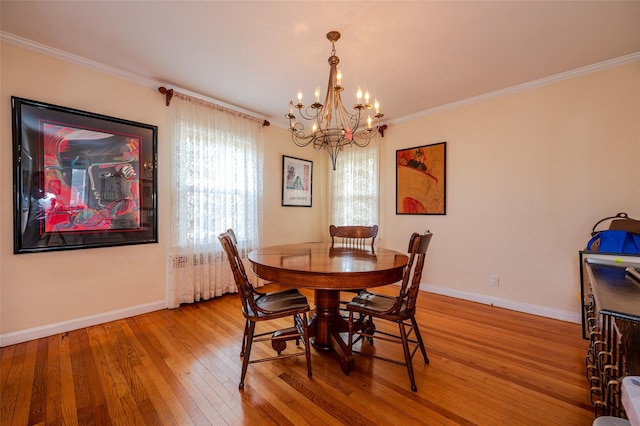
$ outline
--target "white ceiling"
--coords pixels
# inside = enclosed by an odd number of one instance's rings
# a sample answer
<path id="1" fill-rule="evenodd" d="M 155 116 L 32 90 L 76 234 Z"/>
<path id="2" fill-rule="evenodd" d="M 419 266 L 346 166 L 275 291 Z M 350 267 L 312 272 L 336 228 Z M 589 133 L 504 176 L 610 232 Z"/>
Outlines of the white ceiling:
<path id="1" fill-rule="evenodd" d="M 290 101 L 301 88 L 308 104 L 316 85 L 326 89 L 331 43 L 324 37 L 329 30 L 339 30 L 343 37 L 335 44 L 343 77 L 345 105 L 353 104 L 357 87 L 366 88 L 378 99 L 386 120 L 400 119 L 448 104 L 632 54 L 640 55 L 640 1 L 314 1 L 12 1 L 2 0 L 0 4 L 1 29 L 4 40 L 23 40 L 38 43 L 178 89 L 199 94 L 254 113 L 277 123 L 283 122 Z"/>

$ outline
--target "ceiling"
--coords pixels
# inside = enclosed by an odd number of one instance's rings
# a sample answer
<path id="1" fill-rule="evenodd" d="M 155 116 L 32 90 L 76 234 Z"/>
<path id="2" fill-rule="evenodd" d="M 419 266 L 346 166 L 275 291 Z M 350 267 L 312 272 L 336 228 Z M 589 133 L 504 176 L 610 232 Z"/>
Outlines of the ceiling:
<path id="1" fill-rule="evenodd" d="M 342 37 L 335 45 L 345 88 L 343 99 L 347 105 L 354 103 L 358 85 L 379 99 L 386 120 L 397 120 L 449 104 L 628 55 L 640 56 L 640 1 L 312 1 L 2 1 L 0 6 L 2 40 L 35 42 L 175 89 L 198 94 L 255 114 L 278 124 L 284 123 L 289 103 L 301 88 L 308 105 L 316 86 L 326 91 L 331 45 L 324 35 L 331 30 L 341 31 Z"/>

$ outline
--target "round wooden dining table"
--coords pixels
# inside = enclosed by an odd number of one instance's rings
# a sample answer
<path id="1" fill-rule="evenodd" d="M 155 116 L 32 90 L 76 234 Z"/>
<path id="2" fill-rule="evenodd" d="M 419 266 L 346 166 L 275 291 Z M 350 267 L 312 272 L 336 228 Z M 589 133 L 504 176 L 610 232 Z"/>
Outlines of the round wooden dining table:
<path id="1" fill-rule="evenodd" d="M 264 280 L 276 282 L 293 287 L 314 289 L 315 297 L 315 311 L 308 326 L 313 345 L 320 350 L 335 351 L 339 358 L 342 370 L 347 374 L 354 369 L 353 355 L 350 347 L 339 334 L 348 331 L 348 323 L 340 314 L 340 291 L 367 288 L 391 284 L 401 280 L 408 258 L 405 254 L 382 248 L 374 248 L 370 246 L 354 246 L 326 243 L 303 243 L 265 247 L 250 252 L 248 258 L 256 275 Z"/>

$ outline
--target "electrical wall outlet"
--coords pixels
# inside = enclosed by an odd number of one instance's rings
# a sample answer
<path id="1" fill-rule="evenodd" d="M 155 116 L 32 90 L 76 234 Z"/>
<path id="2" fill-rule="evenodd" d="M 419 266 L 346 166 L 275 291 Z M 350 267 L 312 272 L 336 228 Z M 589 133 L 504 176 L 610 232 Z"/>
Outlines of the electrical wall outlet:
<path id="1" fill-rule="evenodd" d="M 493 286 L 498 286 L 499 284 L 499 275 L 496 274 L 492 274 L 490 277 L 490 285 Z"/>

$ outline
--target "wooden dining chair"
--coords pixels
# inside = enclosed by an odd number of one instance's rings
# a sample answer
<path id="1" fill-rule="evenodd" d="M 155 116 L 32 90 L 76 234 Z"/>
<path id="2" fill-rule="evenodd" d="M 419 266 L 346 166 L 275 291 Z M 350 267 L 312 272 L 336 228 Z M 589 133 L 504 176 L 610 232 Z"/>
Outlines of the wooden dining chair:
<path id="1" fill-rule="evenodd" d="M 365 246 L 370 241 L 371 248 L 373 247 L 378 233 L 378 225 L 368 226 L 340 226 L 330 225 L 329 230 L 333 245 L 338 241 L 344 244 L 359 246 Z"/>
<path id="2" fill-rule="evenodd" d="M 332 241 L 332 246 L 337 242 L 347 246 L 364 247 L 370 243 L 372 250 L 378 233 L 378 225 L 366 226 L 340 226 L 330 225 L 329 231 Z M 366 289 L 354 289 L 352 290 L 343 290 L 348 293 L 355 293 L 359 294 Z M 340 300 L 341 307 L 347 304 L 348 300 Z"/>
<path id="3" fill-rule="evenodd" d="M 243 359 L 239 389 L 243 389 L 248 364 L 305 355 L 308 373 L 308 378 L 312 376 L 307 313 L 311 310 L 307 300 L 297 289 L 290 289 L 267 293 L 261 292 L 254 289 L 247 276 L 242 260 L 239 255 L 235 242 L 235 234 L 229 230 L 219 235 L 219 239 L 230 263 L 238 293 L 241 299 L 242 313 L 245 319 L 245 325 L 240 355 Z M 289 316 L 293 317 L 294 326 L 286 329 L 273 329 L 255 334 L 256 323 L 282 318 Z M 277 356 L 272 356 L 251 360 L 252 343 L 270 341 L 273 349 L 277 352 Z M 301 338 L 304 344 L 304 352 L 298 351 L 293 353 L 283 354 L 288 340 L 295 340 L 298 345 Z"/>
<path id="4" fill-rule="evenodd" d="M 237 247 L 237 238 L 234 230 L 230 228 L 229 227 L 226 232 L 231 239 L 232 243 Z"/>
<path id="5" fill-rule="evenodd" d="M 411 384 L 411 390 L 417 392 L 417 387 L 415 382 L 412 359 L 419 347 L 421 351 L 426 365 L 430 362 L 415 318 L 416 304 L 427 250 L 433 234 L 426 230 L 425 234 L 414 233 L 410 238 L 408 251 L 409 257 L 398 296 L 392 296 L 365 291 L 354 298 L 351 302 L 347 303 L 346 308 L 349 312 L 349 327 L 348 344 L 353 348 L 354 344 L 366 338 L 372 344 L 375 339 L 401 344 L 404 352 L 404 362 L 362 351 L 353 351 L 359 354 L 376 358 L 406 366 Z M 378 330 L 372 322 L 372 318 L 390 321 L 398 324 L 399 334 L 390 333 Z M 358 318 L 354 317 L 354 313 L 359 313 Z"/>

